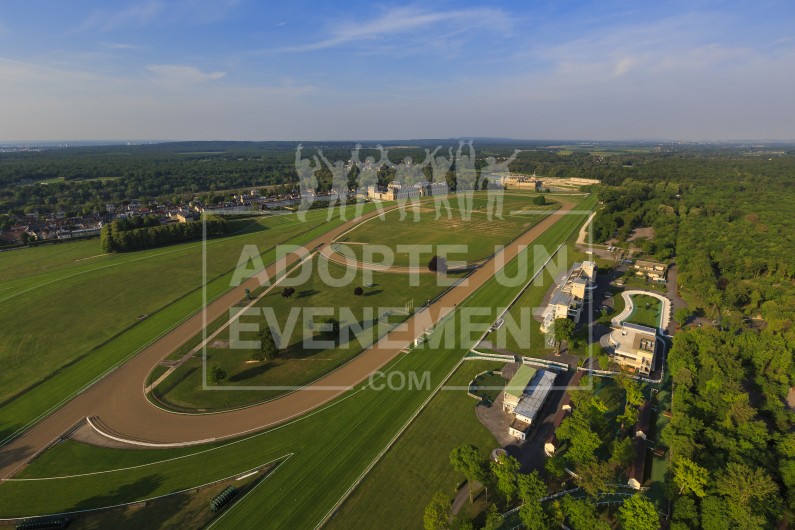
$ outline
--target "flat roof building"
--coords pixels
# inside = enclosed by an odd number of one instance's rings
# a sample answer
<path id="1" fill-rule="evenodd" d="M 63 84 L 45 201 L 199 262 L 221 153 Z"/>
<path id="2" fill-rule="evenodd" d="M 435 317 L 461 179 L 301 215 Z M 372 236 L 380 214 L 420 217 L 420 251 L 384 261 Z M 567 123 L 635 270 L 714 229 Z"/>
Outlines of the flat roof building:
<path id="1" fill-rule="evenodd" d="M 559 318 L 570 318 L 578 323 L 585 301 L 589 300 L 592 292 L 596 285 L 595 280 L 597 269 L 595 261 L 585 261 L 581 263 L 574 263 L 565 277 L 564 281 L 556 287 L 544 312 L 541 327 L 542 333 L 547 333 L 551 328 L 553 322 Z"/>
<path id="2" fill-rule="evenodd" d="M 614 348 L 614 360 L 621 365 L 644 375 L 649 375 L 653 368 L 655 359 L 657 338 L 657 331 L 653 328 L 637 324 L 623 322 L 620 326 L 614 328 L 609 337 L 609 342 Z"/>
<path id="3" fill-rule="evenodd" d="M 534 374 L 530 380 L 526 383 L 526 387 L 519 398 L 517 403 L 513 406 L 511 411 L 514 415 L 514 419 L 512 423 L 509 427 L 509 434 L 521 440 L 525 440 L 528 431 L 537 417 L 547 398 L 557 376 L 557 373 L 549 370 L 533 370 Z M 512 393 L 510 397 L 515 397 Z"/>

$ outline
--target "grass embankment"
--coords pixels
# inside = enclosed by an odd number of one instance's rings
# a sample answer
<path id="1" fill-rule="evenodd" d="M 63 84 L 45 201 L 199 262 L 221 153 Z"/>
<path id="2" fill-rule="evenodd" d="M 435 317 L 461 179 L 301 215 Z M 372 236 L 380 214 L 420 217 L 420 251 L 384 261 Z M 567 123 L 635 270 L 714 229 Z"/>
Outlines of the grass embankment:
<path id="1" fill-rule="evenodd" d="M 144 467 L 82 477 L 26 482 L 6 482 L 0 486 L 0 515 L 49 513 L 73 509 L 77 506 L 100 506 L 107 491 L 123 490 L 130 501 L 184 489 L 232 475 L 289 453 L 296 453 L 276 473 L 220 519 L 215 528 L 259 527 L 310 528 L 317 525 L 432 392 L 427 389 L 376 390 L 369 386 L 348 393 L 330 405 L 284 426 L 201 453 L 163 463 L 159 451 L 140 451 L 154 462 Z M 428 372 L 433 389 L 446 378 L 481 333 L 473 328 L 490 324 L 494 318 L 494 314 L 472 319 L 470 338 L 454 348 L 419 349 L 398 358 L 383 370 L 385 374 L 415 372 L 420 376 Z M 518 292 L 519 287 L 507 287 L 492 279 L 460 307 L 501 307 Z M 563 217 L 536 242 L 553 249 L 585 220 L 586 215 Z M 408 475 L 424 476 L 424 461 L 406 462 L 401 475 L 393 478 L 396 482 L 409 484 Z M 507 275 L 515 275 L 520 262 L 530 260 L 526 253 L 507 264 Z M 86 462 L 73 459 L 68 466 L 78 473 Z M 111 455 L 104 455 L 106 469 L 117 468 Z M 418 526 L 420 522 L 411 520 L 408 526 Z M 372 520 L 370 526 L 376 526 L 382 521 Z M 31 466 L 31 472 L 40 464 L 36 461 Z M 61 445 L 50 450 L 57 454 Z"/>

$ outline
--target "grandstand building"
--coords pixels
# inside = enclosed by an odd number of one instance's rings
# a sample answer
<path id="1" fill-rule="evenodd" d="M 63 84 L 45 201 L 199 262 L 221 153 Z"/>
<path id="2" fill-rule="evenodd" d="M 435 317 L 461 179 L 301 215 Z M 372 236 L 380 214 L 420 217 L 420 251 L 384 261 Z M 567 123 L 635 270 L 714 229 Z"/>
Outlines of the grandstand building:
<path id="1" fill-rule="evenodd" d="M 575 263 L 569 270 L 563 282 L 556 287 L 542 316 L 541 332 L 546 333 L 550 331 L 555 320 L 559 318 L 570 318 L 578 324 L 585 302 L 590 300 L 592 292 L 596 286 L 595 279 L 597 267 L 594 261 L 585 261 L 581 263 Z"/>

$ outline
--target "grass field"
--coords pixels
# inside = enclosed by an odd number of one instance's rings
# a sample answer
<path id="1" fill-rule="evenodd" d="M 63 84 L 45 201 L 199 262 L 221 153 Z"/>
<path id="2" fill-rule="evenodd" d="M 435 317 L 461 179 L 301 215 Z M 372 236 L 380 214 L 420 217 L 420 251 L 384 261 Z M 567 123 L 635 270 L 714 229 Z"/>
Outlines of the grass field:
<path id="1" fill-rule="evenodd" d="M 223 332 L 207 347 L 207 365 L 218 365 L 228 373 L 228 379 L 222 384 L 230 386 L 302 386 L 329 372 L 352 358 L 407 318 L 408 314 L 400 310 L 373 325 L 373 320 L 390 308 L 401 309 L 412 300 L 416 307 L 421 307 L 427 299 L 433 299 L 447 288 L 437 285 L 437 275 L 425 274 L 417 275 L 419 285 L 410 287 L 407 275 L 373 272 L 370 287 L 366 287 L 362 296 L 353 295 L 354 286 L 364 286 L 363 271 L 356 269 L 356 275 L 350 284 L 339 286 L 328 286 L 317 272 L 318 267 L 326 268 L 333 277 L 342 278 L 346 271 L 345 267 L 329 262 L 322 256 L 309 261 L 313 274 L 296 288 L 297 294 L 287 300 L 281 296 L 281 289 L 275 289 L 257 302 L 254 306 L 272 309 L 281 329 L 285 329 L 290 314 L 302 309 L 301 317 L 296 319 L 295 328 L 289 339 L 289 344 L 277 359 L 269 363 L 246 363 L 254 356 L 254 349 L 229 349 L 229 329 Z M 203 389 L 201 364 L 203 355 L 199 352 L 194 357 L 172 373 L 156 390 L 158 399 L 175 408 L 215 410 L 238 407 L 270 399 L 287 391 L 283 389 L 271 389 L 224 391 L 208 391 Z M 358 325 L 367 330 L 357 341 L 351 332 L 350 342 L 330 348 L 304 348 L 304 336 L 310 336 L 318 340 L 324 340 L 307 322 L 313 311 L 323 308 L 331 309 L 343 329 Z M 263 317 L 241 317 L 242 323 L 263 324 Z M 256 340 L 255 332 L 240 333 L 240 340 Z M 347 308 L 354 317 L 351 322 L 340 312 L 340 308 Z M 289 278 L 299 278 L 301 271 L 295 271 Z M 324 318 L 314 316 L 314 322 L 322 322 Z"/>
<path id="2" fill-rule="evenodd" d="M 476 192 L 473 201 L 473 211 L 470 220 L 462 220 L 456 197 L 451 198 L 453 219 L 448 219 L 446 209 L 439 220 L 435 220 L 436 212 L 432 201 L 423 201 L 420 220 L 416 223 L 410 208 L 406 218 L 401 223 L 399 210 L 388 211 L 383 218 L 374 218 L 342 237 L 339 241 L 350 244 L 340 246 L 353 252 L 357 259 L 365 261 L 383 261 L 381 253 L 366 249 L 370 245 L 381 245 L 389 247 L 394 253 L 394 266 L 411 266 L 409 252 L 397 252 L 398 244 L 415 246 L 419 255 L 417 265 L 424 267 L 433 255 L 438 253 L 438 245 L 466 245 L 466 253 L 451 253 L 447 261 L 473 262 L 493 255 L 495 245 L 505 245 L 546 216 L 546 212 L 558 209 L 560 203 L 551 203 L 544 206 L 533 205 L 532 200 L 538 194 L 509 192 L 504 195 L 504 220 L 487 218 L 487 196 L 485 192 Z M 420 249 L 419 245 L 427 245 L 433 249 Z M 369 251 L 371 258 L 364 254 Z"/>
<path id="3" fill-rule="evenodd" d="M 202 301 L 202 274 L 201 241 L 139 252 L 98 256 L 98 241 L 94 240 L 1 253 L 0 258 L 0 276 L 9 277 L 14 270 L 23 271 L 16 280 L 5 280 L 0 295 L 0 318 L 5 324 L 0 343 L 0 360 L 5 368 L 0 374 L 0 440 L 32 420 L 199 309 Z M 230 288 L 231 268 L 236 264 L 242 243 L 256 243 L 265 263 L 275 260 L 274 246 L 287 241 L 298 243 L 310 240 L 341 221 L 326 222 L 326 212 L 313 212 L 306 223 L 300 223 L 291 215 L 244 221 L 238 234 L 207 242 L 208 297 L 212 299 Z M 55 256 L 50 262 L 49 251 Z"/>
<path id="4" fill-rule="evenodd" d="M 368 528 L 375 526 L 381 529 L 421 528 L 423 509 L 435 492 L 442 491 L 452 499 L 457 484 L 464 478 L 451 467 L 449 456 L 451 450 L 463 443 L 471 443 L 479 448 L 485 459 L 498 444 L 488 430 L 477 418 L 475 412 L 478 402 L 467 395 L 464 390 L 443 390 L 438 393 L 419 417 L 406 431 L 400 439 L 355 491 L 327 526 L 331 529 Z M 505 364 L 485 361 L 468 361 L 461 364 L 448 383 L 452 386 L 466 386 L 473 377 L 482 371 L 499 369 Z"/>
<path id="5" fill-rule="evenodd" d="M 630 316 L 625 321 L 655 328 L 660 327 L 660 323 L 662 308 L 662 302 L 655 297 L 644 295 L 630 295 L 634 307 Z"/>
<path id="6" fill-rule="evenodd" d="M 492 323 L 494 314 L 473 319 L 465 330 L 472 330 L 471 338 L 453 348 L 419 349 L 398 358 L 384 370 L 387 377 L 391 372 L 429 374 L 432 388 L 380 390 L 367 386 L 351 392 L 322 409 L 278 428 L 203 452 L 196 447 L 196 454 L 165 462 L 159 451 L 140 451 L 137 458 L 151 460 L 151 465 L 119 471 L 114 455 L 125 451 L 112 450 L 100 454 L 90 451 L 60 466 L 61 473 L 80 472 L 90 460 L 93 469 L 104 468 L 107 473 L 51 480 L 7 481 L 0 485 L 0 515 L 59 512 L 80 507 L 102 506 L 109 492 L 124 492 L 126 499 L 132 501 L 191 487 L 232 475 L 290 453 L 295 453 L 276 473 L 225 514 L 213 528 L 269 527 L 286 528 L 312 528 L 323 519 L 415 412 L 455 367 L 477 337 L 474 326 Z M 502 285 L 493 279 L 459 307 L 499 307 L 516 294 L 520 288 Z M 579 227 L 588 214 L 564 216 L 539 238 L 538 243 L 553 249 Z M 507 275 L 515 275 L 520 263 L 531 259 L 526 252 L 507 264 Z M 29 471 L 40 476 L 47 473 L 38 460 L 33 462 Z M 60 445 L 50 450 L 50 458 L 59 459 Z M 382 520 L 375 518 L 367 526 L 379 526 Z M 405 477 L 399 476 L 394 478 L 399 484 Z"/>

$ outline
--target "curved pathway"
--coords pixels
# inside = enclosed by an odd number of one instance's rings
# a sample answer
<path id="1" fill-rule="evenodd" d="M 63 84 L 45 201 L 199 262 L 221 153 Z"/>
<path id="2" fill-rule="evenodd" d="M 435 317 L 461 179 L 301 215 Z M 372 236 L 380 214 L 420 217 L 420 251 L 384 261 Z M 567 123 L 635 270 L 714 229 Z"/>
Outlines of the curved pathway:
<path id="1" fill-rule="evenodd" d="M 339 368 L 306 387 L 262 404 L 233 411 L 211 414 L 179 414 L 160 409 L 149 402 L 144 393 L 145 380 L 151 368 L 189 339 L 201 331 L 205 319 L 200 311 L 143 350 L 133 358 L 13 441 L 0 449 L 0 479 L 7 478 L 76 423 L 90 417 L 97 427 L 117 438 L 149 446 L 189 445 L 238 436 L 271 427 L 302 415 L 338 397 L 398 356 L 418 336 L 428 327 L 446 316 L 494 275 L 497 268 L 488 264 L 509 263 L 524 245 L 528 245 L 573 207 L 568 204 L 553 212 L 500 251 L 500 260 L 493 259 L 443 295 L 432 305 L 408 319 L 405 324 L 390 332 L 373 346 Z M 212 322 L 245 297 L 245 289 L 259 288 L 259 277 L 252 277 L 206 306 L 206 322 Z M 362 220 L 355 218 L 304 245 L 310 251 L 329 243 Z M 285 262 L 272 264 L 264 271 L 272 279 L 298 260 L 299 256 L 289 256 Z M 373 212 L 365 218 L 378 214 Z"/>

